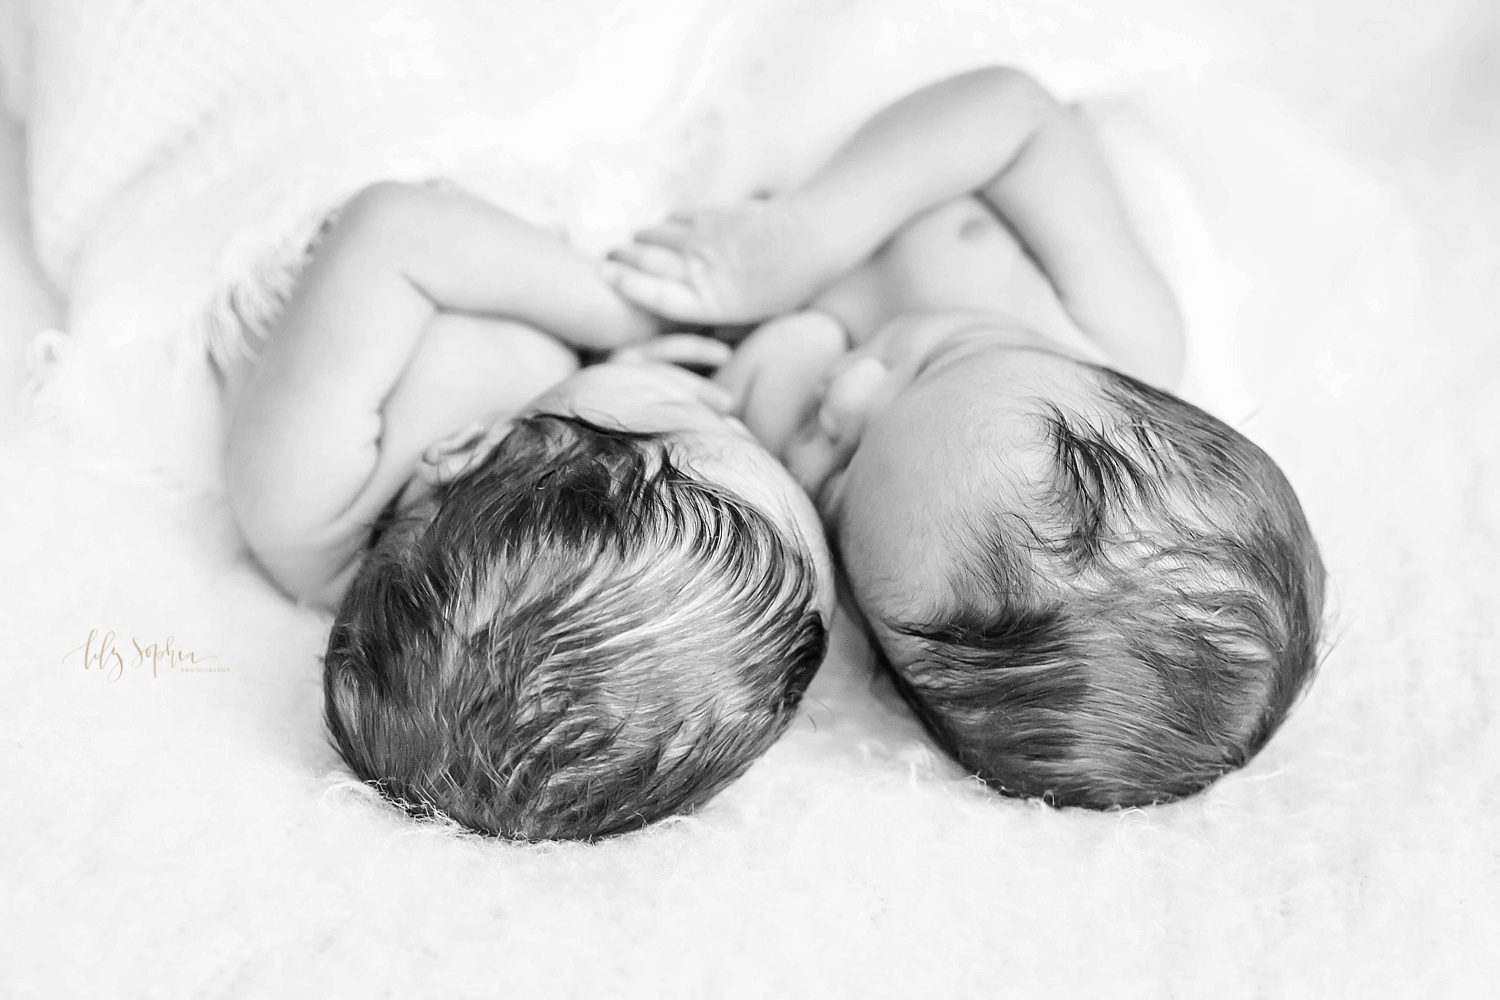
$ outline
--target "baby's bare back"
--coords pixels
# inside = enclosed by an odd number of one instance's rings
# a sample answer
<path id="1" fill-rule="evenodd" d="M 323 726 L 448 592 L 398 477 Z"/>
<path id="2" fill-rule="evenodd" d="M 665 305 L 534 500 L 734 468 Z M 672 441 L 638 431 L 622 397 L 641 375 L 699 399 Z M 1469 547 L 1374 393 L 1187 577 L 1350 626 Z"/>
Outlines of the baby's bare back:
<path id="1" fill-rule="evenodd" d="M 1079 335 L 1058 301 L 1055 291 L 1010 229 L 979 198 L 965 196 L 948 201 L 910 221 L 869 260 L 821 294 L 812 307 L 839 319 L 856 345 L 897 316 L 915 312 L 957 310 L 991 312 L 1009 316 L 1047 336 L 1060 338 L 1073 345 Z"/>

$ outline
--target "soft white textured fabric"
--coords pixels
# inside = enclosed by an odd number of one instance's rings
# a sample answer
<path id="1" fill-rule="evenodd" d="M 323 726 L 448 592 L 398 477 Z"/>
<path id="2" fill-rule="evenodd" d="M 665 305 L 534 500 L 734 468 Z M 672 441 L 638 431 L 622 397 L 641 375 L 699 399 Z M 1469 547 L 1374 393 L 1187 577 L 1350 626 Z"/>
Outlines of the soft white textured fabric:
<path id="1" fill-rule="evenodd" d="M 929 78 L 979 63 L 1001 61 L 1032 66 L 1069 94 L 1087 92 L 1153 68 L 1192 66 L 1205 58 L 1202 40 L 1075 3 L 996 6 L 984 0 L 826 2 L 673 0 L 520 0 L 502 5 L 472 0 L 247 0 L 204 4 L 188 0 L 58 0 L 34 6 L 30 125 L 33 217 L 40 259 L 71 301 L 68 339 L 51 345 L 34 394 L 40 417 L 94 452 L 96 463 L 210 490 L 216 481 L 216 430 L 176 418 L 213 395 L 204 352 L 223 359 L 246 350 L 246 335 L 272 314 L 310 231 L 327 211 L 372 179 L 449 177 L 596 252 L 676 206 L 741 195 L 756 185 L 786 183 L 803 172 L 875 106 Z M 132 387 L 144 378 L 160 388 L 146 401 Z"/>
<path id="2" fill-rule="evenodd" d="M 1068 85 L 1129 70 L 1146 42 L 1154 60 L 1182 61 L 1171 35 L 1072 5 L 1016 5 L 1013 12 L 969 0 L 935 3 L 790 3 L 756 0 L 730 5 L 697 0 L 573 0 L 565 5 L 545 0 L 258 0 L 205 4 L 188 0 L 54 0 L 33 5 L 34 77 L 31 94 L 33 207 L 39 254 L 57 284 L 67 286 L 86 244 L 121 201 L 142 200 L 143 192 L 125 192 L 148 172 L 157 183 L 149 213 L 159 213 L 208 186 L 244 183 L 249 172 L 277 182 L 274 204 L 324 197 L 373 172 L 502 172 L 495 189 L 578 233 L 618 235 L 618 219 L 660 206 L 626 194 L 698 169 L 685 133 L 699 125 L 707 90 L 727 98 L 726 73 L 753 90 L 757 74 L 773 89 L 797 80 L 801 98 L 822 106 L 902 87 L 905 80 L 961 63 L 1012 57 L 1041 62 L 1060 41 L 1057 21 L 1092 22 L 1100 38 L 1124 28 L 1106 58 L 1085 61 L 1088 47 L 1071 44 L 1052 68 Z M 854 75 L 818 81 L 821 62 Z M 264 210 L 226 220 L 231 232 Z M 226 226 L 217 216 L 199 226 Z M 809 83 L 830 93 L 807 93 Z"/>
<path id="3" fill-rule="evenodd" d="M 127 481 L 145 468 L 191 466 L 188 426 L 206 426 L 216 398 L 170 381 L 196 357 L 181 338 L 225 267 L 223 232 L 207 242 L 191 212 L 154 222 L 146 207 L 171 208 L 170 188 L 126 187 L 140 207 L 81 225 L 69 324 L 52 348 L 89 363 L 56 362 L 73 451 L 39 439 L 0 441 L 0 775 L 0 995 L 25 997 L 366 996 L 649 997 L 1489 996 L 1500 976 L 1500 727 L 1495 726 L 1500 550 L 1500 346 L 1491 333 L 1500 302 L 1496 23 L 1455 24 L 1466 7 L 1270 0 L 1227 21 L 1258 82 L 1247 90 L 1190 68 L 1232 50 L 1154 5 L 1132 4 L 1129 26 L 1114 6 L 1016 4 L 1004 17 L 1028 24 L 1028 66 L 1072 92 L 1114 88 L 1158 58 L 1166 70 L 1106 120 L 1112 149 L 1185 298 L 1207 402 L 1237 407 L 1301 492 L 1334 578 L 1333 649 L 1310 697 L 1254 765 L 1187 803 L 1119 814 L 1055 812 L 985 793 L 934 752 L 846 628 L 793 730 L 750 774 L 698 814 L 595 847 L 491 844 L 407 822 L 349 783 L 320 732 L 319 664 L 327 620 L 284 604 L 248 566 L 218 501 Z M 782 67 L 712 96 L 739 115 L 807 94 L 805 115 L 787 119 L 787 149 L 810 149 L 857 105 L 902 82 L 880 48 L 955 57 L 900 21 L 872 19 L 840 62 L 815 32 L 820 19 L 859 10 L 828 0 L 782 14 L 800 30 L 764 28 Z M 83 660 L 91 629 L 123 655 L 119 679 Z M 170 640 L 219 674 L 138 655 Z M 842 88 L 843 113 L 811 100 L 819 84 Z M 792 174 L 807 152 L 747 172 Z M 1288 117 L 1264 87 L 1290 95 L 1305 123 Z"/>
<path id="4" fill-rule="evenodd" d="M 149 173 L 156 201 L 147 211 L 171 211 L 173 201 L 197 197 L 202 187 L 277 184 L 252 214 L 227 219 L 232 233 L 273 205 L 328 199 L 369 173 L 475 169 L 480 165 L 520 174 L 509 178 L 509 198 L 561 219 L 592 190 L 553 163 L 563 152 L 581 162 L 593 151 L 644 145 L 687 94 L 696 62 L 641 58 L 646 53 L 707 48 L 720 24 L 703 19 L 699 0 L 644 5 L 592 0 L 563 4 L 522 0 L 502 5 L 448 0 L 423 3 L 283 0 L 205 4 L 181 0 L 67 1 L 36 5 L 32 151 L 35 223 L 40 255 L 59 284 L 67 284 L 85 244 L 128 187 Z"/>
<path id="5" fill-rule="evenodd" d="M 29 21 L 29 5 L 21 0 L 8 0 L 0 5 L 0 99 L 10 117 L 17 121 L 24 120 L 29 98 L 30 64 Z"/>
<path id="6" fill-rule="evenodd" d="M 213 395 L 204 353 L 225 359 L 247 350 L 246 333 L 263 326 L 284 293 L 307 238 L 328 210 L 372 179 L 453 176 L 531 220 L 594 246 L 625 233 L 622 215 L 644 220 L 666 210 L 668 180 L 697 154 L 689 109 L 713 62 L 661 59 L 662 51 L 710 52 L 738 17 L 703 18 L 701 0 L 649 4 L 524 2 L 502 5 L 444 0 L 422 3 L 282 0 L 205 4 L 180 0 L 60 2 L 34 5 L 30 125 L 33 217 L 40 259 L 71 302 L 68 338 L 48 354 L 34 397 L 42 418 L 90 444 L 100 464 L 162 476 L 201 490 L 214 484 L 215 429 L 174 418 Z M 162 388 L 147 402 L 129 387 L 145 378 Z M 125 412 L 129 419 L 101 422 L 100 411 Z"/>

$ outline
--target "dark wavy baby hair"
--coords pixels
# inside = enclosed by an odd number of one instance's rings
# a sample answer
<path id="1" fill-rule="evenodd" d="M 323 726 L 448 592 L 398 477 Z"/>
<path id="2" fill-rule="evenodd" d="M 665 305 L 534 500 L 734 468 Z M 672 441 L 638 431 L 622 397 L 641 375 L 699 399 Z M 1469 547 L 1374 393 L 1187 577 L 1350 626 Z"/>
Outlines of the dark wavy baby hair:
<path id="1" fill-rule="evenodd" d="M 826 649 L 825 625 L 816 605 L 811 557 L 753 506 L 673 465 L 663 437 L 605 429 L 574 418 L 543 415 L 521 420 L 480 467 L 441 489 L 425 509 L 384 529 L 341 605 L 325 658 L 326 721 L 333 743 L 354 773 L 417 816 L 441 814 L 478 832 L 516 839 L 595 838 L 626 831 L 703 803 L 757 759 L 787 726 Z"/>
<path id="2" fill-rule="evenodd" d="M 1317 667 L 1324 586 L 1323 565 L 1294 492 L 1271 459 L 1242 435 L 1190 404 L 1118 373 L 1098 370 L 1106 404 L 1088 418 L 1051 406 L 1045 425 L 1052 458 L 1051 480 L 1020 515 L 992 513 L 972 535 L 972 557 L 951 584 L 955 603 L 923 621 L 897 623 L 896 630 L 921 640 L 922 657 L 898 670 L 898 681 L 937 738 L 960 762 L 1005 794 L 1040 798 L 1053 804 L 1106 808 L 1156 804 L 1192 794 L 1251 759 L 1275 732 Z"/>

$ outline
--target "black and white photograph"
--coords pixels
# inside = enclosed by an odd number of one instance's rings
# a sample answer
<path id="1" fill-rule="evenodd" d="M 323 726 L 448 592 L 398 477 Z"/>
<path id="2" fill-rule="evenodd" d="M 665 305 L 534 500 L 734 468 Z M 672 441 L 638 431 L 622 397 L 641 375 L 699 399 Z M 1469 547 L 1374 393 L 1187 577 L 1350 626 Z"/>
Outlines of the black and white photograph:
<path id="1" fill-rule="evenodd" d="M 1500 27 L 1490 0 L 0 0 L 0 998 L 652 998 L 1482 998 L 1500 993 Z"/>

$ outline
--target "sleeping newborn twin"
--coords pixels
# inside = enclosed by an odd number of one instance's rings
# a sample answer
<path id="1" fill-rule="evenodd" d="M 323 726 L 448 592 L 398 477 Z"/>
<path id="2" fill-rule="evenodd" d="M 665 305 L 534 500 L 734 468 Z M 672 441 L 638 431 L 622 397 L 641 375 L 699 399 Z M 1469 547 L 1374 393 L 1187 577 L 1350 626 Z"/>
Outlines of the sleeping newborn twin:
<path id="1" fill-rule="evenodd" d="M 328 223 L 263 355 L 234 392 L 228 463 L 233 510 L 256 558 L 292 596 L 338 609 L 325 660 L 326 722 L 349 768 L 405 808 L 510 839 L 601 838 L 701 804 L 744 771 L 786 728 L 824 655 L 836 591 L 833 565 L 900 689 L 942 747 L 1000 793 L 1095 809 L 1150 804 L 1190 795 L 1251 758 L 1273 734 L 1315 669 L 1324 571 L 1295 494 L 1272 461 L 1239 433 L 1167 391 L 1179 377 L 1184 344 L 1173 298 L 1137 241 L 1087 125 L 1019 72 L 993 68 L 943 80 L 882 110 L 800 189 L 662 222 L 600 264 L 549 234 L 451 187 L 380 184 L 359 193 Z M 677 332 L 687 324 L 741 343 Z"/>

